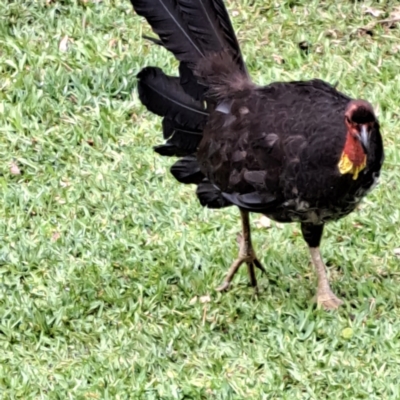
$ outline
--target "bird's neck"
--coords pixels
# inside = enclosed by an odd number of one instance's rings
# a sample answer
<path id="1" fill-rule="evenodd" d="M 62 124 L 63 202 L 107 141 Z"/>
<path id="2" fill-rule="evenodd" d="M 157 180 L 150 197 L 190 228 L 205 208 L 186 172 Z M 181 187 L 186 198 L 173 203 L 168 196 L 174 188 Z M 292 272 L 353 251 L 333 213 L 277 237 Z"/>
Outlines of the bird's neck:
<path id="1" fill-rule="evenodd" d="M 348 132 L 346 139 L 345 145 L 338 165 L 340 173 L 345 174 L 349 173 L 353 175 L 353 179 L 356 180 L 359 174 L 366 166 L 367 157 L 359 141 L 352 135 Z"/>

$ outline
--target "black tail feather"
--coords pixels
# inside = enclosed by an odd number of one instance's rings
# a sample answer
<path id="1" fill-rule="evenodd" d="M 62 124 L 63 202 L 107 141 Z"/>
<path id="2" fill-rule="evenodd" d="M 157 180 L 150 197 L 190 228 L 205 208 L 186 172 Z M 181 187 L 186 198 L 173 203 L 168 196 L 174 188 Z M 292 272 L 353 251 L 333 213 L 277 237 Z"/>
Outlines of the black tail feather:
<path id="1" fill-rule="evenodd" d="M 164 47 L 164 46 L 161 40 L 160 40 L 156 38 L 145 35 L 142 35 L 143 39 L 147 40 L 159 46 Z"/>
<path id="2" fill-rule="evenodd" d="M 225 96 L 230 97 L 232 90 L 246 91 L 251 85 L 239 45 L 223 0 L 130 0 L 137 14 L 145 17 L 159 38 L 148 37 L 144 38 L 171 51 L 180 62 L 179 71 L 179 78 L 165 75 L 159 68 L 149 67 L 142 70 L 138 75 L 138 84 L 139 98 L 149 111 L 163 117 L 163 136 L 167 143 L 154 147 L 155 151 L 164 156 L 174 156 L 183 157 L 171 167 L 171 173 L 179 182 L 197 185 L 197 196 L 202 205 L 211 208 L 221 208 L 233 205 L 222 192 L 205 178 L 196 159 L 196 154 L 208 117 L 207 107 L 211 106 L 217 100 Z"/>
<path id="3" fill-rule="evenodd" d="M 158 35 L 162 43 L 167 49 L 173 53 L 178 60 L 188 62 L 194 64 L 200 59 L 204 57 L 204 53 L 196 39 L 190 31 L 185 20 L 183 19 L 181 11 L 175 0 L 130 0 L 137 14 L 145 17 L 155 33 Z"/>
<path id="4" fill-rule="evenodd" d="M 181 10 L 183 18 L 187 23 L 187 25 L 194 36 L 200 44 L 205 55 L 216 52 L 227 51 L 231 54 L 231 62 L 234 62 L 241 71 L 245 72 L 246 68 L 242 56 L 239 45 L 223 0 L 203 0 L 199 1 L 187 0 L 177 0 Z"/>
<path id="5" fill-rule="evenodd" d="M 198 146 L 202 138 L 202 134 L 195 133 L 184 131 L 175 130 L 172 137 L 166 142 L 175 146 L 180 149 L 182 155 L 184 153 L 187 155 L 189 155 L 196 152 Z"/>
<path id="6" fill-rule="evenodd" d="M 182 157 L 188 155 L 187 151 L 180 149 L 176 146 L 171 143 L 166 143 L 161 145 L 155 146 L 153 148 L 155 152 L 163 156 L 171 157 L 175 156 L 178 157 Z"/>
<path id="7" fill-rule="evenodd" d="M 142 103 L 152 112 L 160 116 L 166 116 L 180 126 L 199 130 L 201 131 L 204 125 L 207 120 L 208 114 L 205 110 L 202 102 L 195 100 L 186 93 L 182 88 L 177 77 L 171 77 L 164 74 L 161 69 L 154 67 L 146 67 L 137 76 L 139 80 L 138 85 L 139 97 Z"/>
<path id="8" fill-rule="evenodd" d="M 231 54 L 231 61 L 243 72 L 248 74 L 233 27 L 223 0 L 131 0 L 136 13 L 146 18 L 155 33 L 159 36 L 160 40 L 149 37 L 144 37 L 157 44 L 162 45 L 174 54 L 178 60 L 188 63 L 193 67 L 208 54 L 226 51 Z"/>
<path id="9" fill-rule="evenodd" d="M 200 132 L 190 131 L 178 129 L 172 127 L 172 132 L 168 133 L 168 139 L 165 144 L 154 147 L 154 150 L 161 155 L 166 156 L 178 156 L 178 157 L 190 155 L 196 152 L 198 146 L 202 138 L 202 133 Z"/>
<path id="10" fill-rule="evenodd" d="M 162 122 L 163 134 L 164 139 L 167 139 L 171 137 L 174 132 L 175 128 L 175 125 L 173 121 L 167 117 L 165 117 Z"/>
<path id="11" fill-rule="evenodd" d="M 185 92 L 196 100 L 203 101 L 205 97 L 204 95 L 208 88 L 207 86 L 199 81 L 198 77 L 195 76 L 192 71 L 189 67 L 187 63 L 181 62 L 179 66 L 180 83 Z"/>
<path id="12" fill-rule="evenodd" d="M 218 209 L 231 206 L 232 204 L 226 199 L 222 196 L 222 192 L 215 186 L 205 179 L 202 183 L 198 184 L 196 193 L 199 200 L 202 206 L 207 207 L 213 209 Z"/>
<path id="13" fill-rule="evenodd" d="M 170 170 L 173 176 L 180 182 L 186 184 L 198 184 L 202 182 L 205 177 L 200 170 L 199 165 L 195 156 L 191 155 L 191 156 L 184 157 L 178 161 L 172 166 Z"/>
<path id="14" fill-rule="evenodd" d="M 162 122 L 163 131 L 163 135 L 164 139 L 169 139 L 174 133 L 178 132 L 183 134 L 183 133 L 200 137 L 202 136 L 202 132 L 201 129 L 188 128 L 188 127 L 181 126 L 172 120 L 171 120 L 167 117 L 165 117 Z"/>

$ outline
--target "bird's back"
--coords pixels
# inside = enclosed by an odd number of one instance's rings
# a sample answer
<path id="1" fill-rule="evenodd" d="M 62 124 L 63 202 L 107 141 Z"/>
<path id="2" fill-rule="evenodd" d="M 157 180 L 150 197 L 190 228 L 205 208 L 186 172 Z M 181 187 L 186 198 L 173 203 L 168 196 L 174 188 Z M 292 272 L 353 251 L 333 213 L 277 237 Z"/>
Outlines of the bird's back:
<path id="1" fill-rule="evenodd" d="M 344 121 L 344 114 L 346 107 L 351 99 L 320 79 L 305 82 L 275 83 L 262 88 L 255 87 L 223 101 L 210 116 L 197 155 L 202 171 L 212 183 L 219 187 L 227 199 L 242 207 L 272 215 L 275 219 L 288 221 L 298 219 L 290 217 L 294 210 L 311 209 L 327 209 L 328 219 L 340 209 L 347 214 L 347 208 L 342 203 L 351 203 L 357 195 L 358 186 L 362 186 L 362 179 L 355 182 L 350 175 L 341 175 L 337 167 L 346 138 L 346 127 Z M 351 210 L 356 206 L 349 205 Z"/>

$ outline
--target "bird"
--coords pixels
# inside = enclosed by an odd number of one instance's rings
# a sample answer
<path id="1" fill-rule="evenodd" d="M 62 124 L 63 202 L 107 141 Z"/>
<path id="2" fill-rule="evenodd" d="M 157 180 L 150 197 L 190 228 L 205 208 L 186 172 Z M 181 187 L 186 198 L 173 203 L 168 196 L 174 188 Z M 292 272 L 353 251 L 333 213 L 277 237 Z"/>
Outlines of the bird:
<path id="1" fill-rule="evenodd" d="M 377 183 L 384 160 L 384 151 L 379 123 L 372 105 L 366 100 L 351 98 L 320 78 L 304 81 L 272 82 L 263 87 L 253 83 L 243 58 L 237 38 L 223 0 L 131 0 L 135 12 L 146 19 L 157 37 L 146 38 L 172 53 L 179 63 L 178 76 L 167 75 L 159 67 L 146 66 L 137 74 L 139 99 L 149 111 L 161 117 L 164 143 L 154 147 L 155 152 L 163 156 L 178 158 L 169 170 L 179 183 L 196 185 L 196 195 L 201 205 L 215 210 L 236 205 L 240 211 L 242 228 L 238 257 L 231 265 L 224 280 L 217 290 L 224 291 L 229 289 L 234 276 L 242 264 L 246 264 L 251 285 L 257 290 L 256 269 L 266 272 L 252 245 L 249 213 L 258 213 L 280 223 L 300 223 L 302 235 L 308 247 L 317 278 L 316 302 L 326 310 L 336 309 L 344 302 L 332 291 L 320 248 L 325 223 L 338 220 L 350 214 Z"/>

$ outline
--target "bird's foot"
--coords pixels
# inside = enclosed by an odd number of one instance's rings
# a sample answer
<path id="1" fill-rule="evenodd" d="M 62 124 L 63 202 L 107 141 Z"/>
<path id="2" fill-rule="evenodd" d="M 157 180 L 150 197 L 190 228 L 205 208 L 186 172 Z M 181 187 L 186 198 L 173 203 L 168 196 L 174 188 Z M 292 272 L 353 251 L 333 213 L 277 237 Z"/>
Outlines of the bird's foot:
<path id="1" fill-rule="evenodd" d="M 343 301 L 336 296 L 331 290 L 332 289 L 327 289 L 323 290 L 318 290 L 317 295 L 317 303 L 322 306 L 325 310 L 334 310 L 339 308 L 339 306 L 343 304 Z"/>
<path id="2" fill-rule="evenodd" d="M 263 273 L 267 273 L 265 269 L 258 259 L 252 247 L 245 243 L 241 235 L 238 239 L 240 246 L 239 256 L 232 264 L 224 281 L 216 290 L 221 292 L 226 291 L 229 289 L 232 280 L 239 268 L 243 263 L 246 263 L 248 267 L 248 271 L 251 285 L 254 289 L 257 294 L 258 292 L 257 282 L 255 274 L 255 268 L 260 269 Z"/>
<path id="3" fill-rule="evenodd" d="M 216 288 L 216 291 L 223 292 L 228 291 L 230 287 L 230 282 L 229 282 L 225 280 L 221 285 Z"/>

